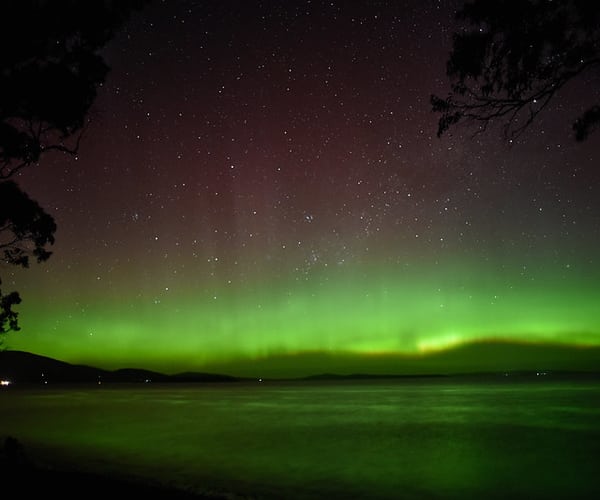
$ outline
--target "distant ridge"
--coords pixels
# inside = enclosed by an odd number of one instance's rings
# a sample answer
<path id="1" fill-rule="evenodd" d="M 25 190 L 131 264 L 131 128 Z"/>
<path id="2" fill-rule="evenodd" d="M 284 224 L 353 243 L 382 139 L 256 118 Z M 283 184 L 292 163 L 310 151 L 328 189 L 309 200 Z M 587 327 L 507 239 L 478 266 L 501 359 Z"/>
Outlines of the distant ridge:
<path id="1" fill-rule="evenodd" d="M 84 365 L 72 364 L 41 355 L 20 351 L 5 350 L 0 352 L 0 379 L 5 379 L 15 383 L 92 383 L 115 382 L 141 383 L 156 382 L 224 382 L 240 380 L 238 378 L 225 375 L 190 372 L 173 375 L 168 375 L 144 369 L 126 368 L 111 371 Z"/>
<path id="2" fill-rule="evenodd" d="M 71 364 L 44 356 L 21 351 L 0 351 L 0 378 L 20 383 L 128 382 L 133 383 L 164 382 L 228 382 L 250 380 L 332 380 L 464 376 L 508 376 L 553 375 L 600 376 L 600 346 L 582 347 L 559 344 L 542 344 L 499 341 L 482 341 L 460 345 L 449 350 L 414 355 L 394 353 L 362 354 L 343 352 L 304 352 L 275 355 L 263 358 L 244 358 L 220 364 L 204 366 L 202 372 L 188 371 L 170 375 L 146 369 L 126 368 L 111 371 L 84 365 Z"/>
<path id="3" fill-rule="evenodd" d="M 600 346 L 579 346 L 557 343 L 515 342 L 491 339 L 457 345 L 451 348 L 423 353 L 359 353 L 344 351 L 311 351 L 277 354 L 259 358 L 246 358 L 205 366 L 207 372 L 227 373 L 242 377 L 260 377 L 264 379 L 319 378 L 432 377 L 436 376 L 513 374 L 562 373 L 600 374 Z"/>

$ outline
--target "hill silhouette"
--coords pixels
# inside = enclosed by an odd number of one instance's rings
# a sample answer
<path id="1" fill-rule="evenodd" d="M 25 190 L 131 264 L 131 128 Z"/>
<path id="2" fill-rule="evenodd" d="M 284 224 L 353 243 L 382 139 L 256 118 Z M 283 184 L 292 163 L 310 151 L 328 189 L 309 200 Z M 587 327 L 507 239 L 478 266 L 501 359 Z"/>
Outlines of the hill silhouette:
<path id="1" fill-rule="evenodd" d="M 342 352 L 305 352 L 277 355 L 261 358 L 246 358 L 213 365 L 204 366 L 202 372 L 187 371 L 170 375 L 151 370 L 136 368 L 123 368 L 112 371 L 85 365 L 72 364 L 48 357 L 21 351 L 0 351 L 0 378 L 20 383 L 85 383 L 122 382 L 137 383 L 160 382 L 221 382 L 263 379 L 320 379 L 445 376 L 460 375 L 497 375 L 577 373 L 582 374 L 600 374 L 600 347 L 580 347 L 561 344 L 523 343 L 500 341 L 489 341 L 464 344 L 450 349 L 415 355 L 393 353 L 365 354 Z"/>
<path id="2" fill-rule="evenodd" d="M 469 374 L 500 374 L 566 372 L 600 373 L 600 346 L 584 347 L 563 344 L 510 342 L 493 340 L 467 343 L 447 349 L 418 354 L 390 353 L 367 354 L 347 352 L 303 352 L 268 356 L 263 358 L 243 359 L 208 365 L 203 368 L 210 372 L 227 373 L 241 377 L 284 378 L 325 377 L 355 377 L 458 375 Z"/>
<path id="3" fill-rule="evenodd" d="M 85 365 L 72 364 L 48 357 L 27 352 L 7 350 L 0 352 L 0 378 L 9 380 L 15 383 L 88 383 L 119 382 L 137 383 L 158 382 L 217 382 L 236 381 L 236 378 L 225 375 L 190 372 L 174 375 L 168 375 L 146 369 L 126 368 L 111 371 Z"/>

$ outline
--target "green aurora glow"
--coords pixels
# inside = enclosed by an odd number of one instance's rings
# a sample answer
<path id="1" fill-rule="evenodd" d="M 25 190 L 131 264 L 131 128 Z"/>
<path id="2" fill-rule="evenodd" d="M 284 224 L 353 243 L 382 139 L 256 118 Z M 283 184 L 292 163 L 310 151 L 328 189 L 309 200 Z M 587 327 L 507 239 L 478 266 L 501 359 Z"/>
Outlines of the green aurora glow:
<path id="1" fill-rule="evenodd" d="M 22 331 L 5 337 L 7 347 L 104 368 L 137 367 L 173 372 L 221 368 L 260 376 L 267 360 L 283 360 L 278 373 L 311 374 L 344 368 L 326 356 L 365 356 L 364 370 L 406 370 L 390 362 L 378 369 L 372 360 L 407 354 L 425 362 L 426 354 L 472 342 L 498 340 L 595 348 L 600 345 L 600 142 L 594 137 L 580 144 L 572 138 L 573 110 L 588 108 L 589 87 L 561 94 L 523 135 L 508 144 L 492 129 L 476 137 L 462 128 L 437 139 L 437 118 L 428 104 L 429 94 L 447 94 L 446 61 L 451 48 L 455 6 L 446 2 L 307 2 L 288 1 L 273 10 L 268 2 L 190 2 L 155 2 L 104 50 L 112 70 L 95 103 L 99 111 L 86 130 L 79 157 L 48 153 L 39 166 L 20 171 L 16 181 L 56 219 L 58 230 L 51 260 L 27 270 L 0 268 L 3 294 L 17 290 L 24 301 L 17 307 Z M 499 358 L 493 369 L 511 369 L 511 360 Z M 561 368 L 580 368 L 567 353 Z M 318 363 L 300 359 L 307 354 L 324 357 Z"/>
<path id="2" fill-rule="evenodd" d="M 399 271 L 364 267 L 321 272 L 319 277 L 302 284 L 286 282 L 257 284 L 243 288 L 224 287 L 210 298 L 191 289 L 164 295 L 159 303 L 124 288 L 122 296 L 98 297 L 86 309 L 74 310 L 72 298 L 48 297 L 30 298 L 21 308 L 25 333 L 10 336 L 11 348 L 43 353 L 63 359 L 112 368 L 135 365 L 170 371 L 197 370 L 216 363 L 308 352 L 371 354 L 397 353 L 422 354 L 474 341 L 500 339 L 512 341 L 547 342 L 594 346 L 600 345 L 600 292 L 596 276 L 570 269 L 539 275 L 512 273 L 508 270 L 454 264 L 444 268 L 439 265 Z M 53 325 L 53 335 L 47 335 L 47 325 Z M 303 374 L 310 374 L 315 367 L 307 366 Z M 298 367 L 289 368 L 296 374 Z"/>

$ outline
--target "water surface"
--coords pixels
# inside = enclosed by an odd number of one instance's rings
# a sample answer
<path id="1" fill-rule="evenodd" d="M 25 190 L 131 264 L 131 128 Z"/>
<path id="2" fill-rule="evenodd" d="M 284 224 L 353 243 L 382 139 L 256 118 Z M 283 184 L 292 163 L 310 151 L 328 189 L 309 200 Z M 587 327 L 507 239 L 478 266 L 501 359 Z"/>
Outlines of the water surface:
<path id="1" fill-rule="evenodd" d="M 591 380 L 533 380 L 495 380 L 482 382 L 450 379 L 276 383 L 133 385 L 12 388 L 0 392 L 0 435 L 14 435 L 41 458 L 82 468 L 151 480 L 201 491 L 230 492 L 264 498 L 587 498 L 600 496 L 600 382 Z"/>

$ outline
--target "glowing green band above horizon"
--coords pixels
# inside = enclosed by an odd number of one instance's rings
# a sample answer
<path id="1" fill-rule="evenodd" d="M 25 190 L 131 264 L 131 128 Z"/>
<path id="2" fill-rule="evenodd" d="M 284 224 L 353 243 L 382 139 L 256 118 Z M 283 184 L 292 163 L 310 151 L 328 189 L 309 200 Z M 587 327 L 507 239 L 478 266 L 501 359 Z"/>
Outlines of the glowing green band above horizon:
<path id="1" fill-rule="evenodd" d="M 310 351 L 373 353 L 422 353 L 480 339 L 499 339 L 565 343 L 576 345 L 600 345 L 600 290 L 594 277 L 587 274 L 560 274 L 555 271 L 524 277 L 517 273 L 493 272 L 480 266 L 453 265 L 405 269 L 365 267 L 325 270 L 306 281 L 291 279 L 234 287 L 223 285 L 212 295 L 189 288 L 174 289 L 156 301 L 136 290 L 124 290 L 120 297 L 99 297 L 82 308 L 70 303 L 28 298 L 21 308 L 23 331 L 8 338 L 10 348 L 40 352 L 74 362 L 85 362 L 107 367 L 128 365 L 198 369 L 213 362 Z"/>

